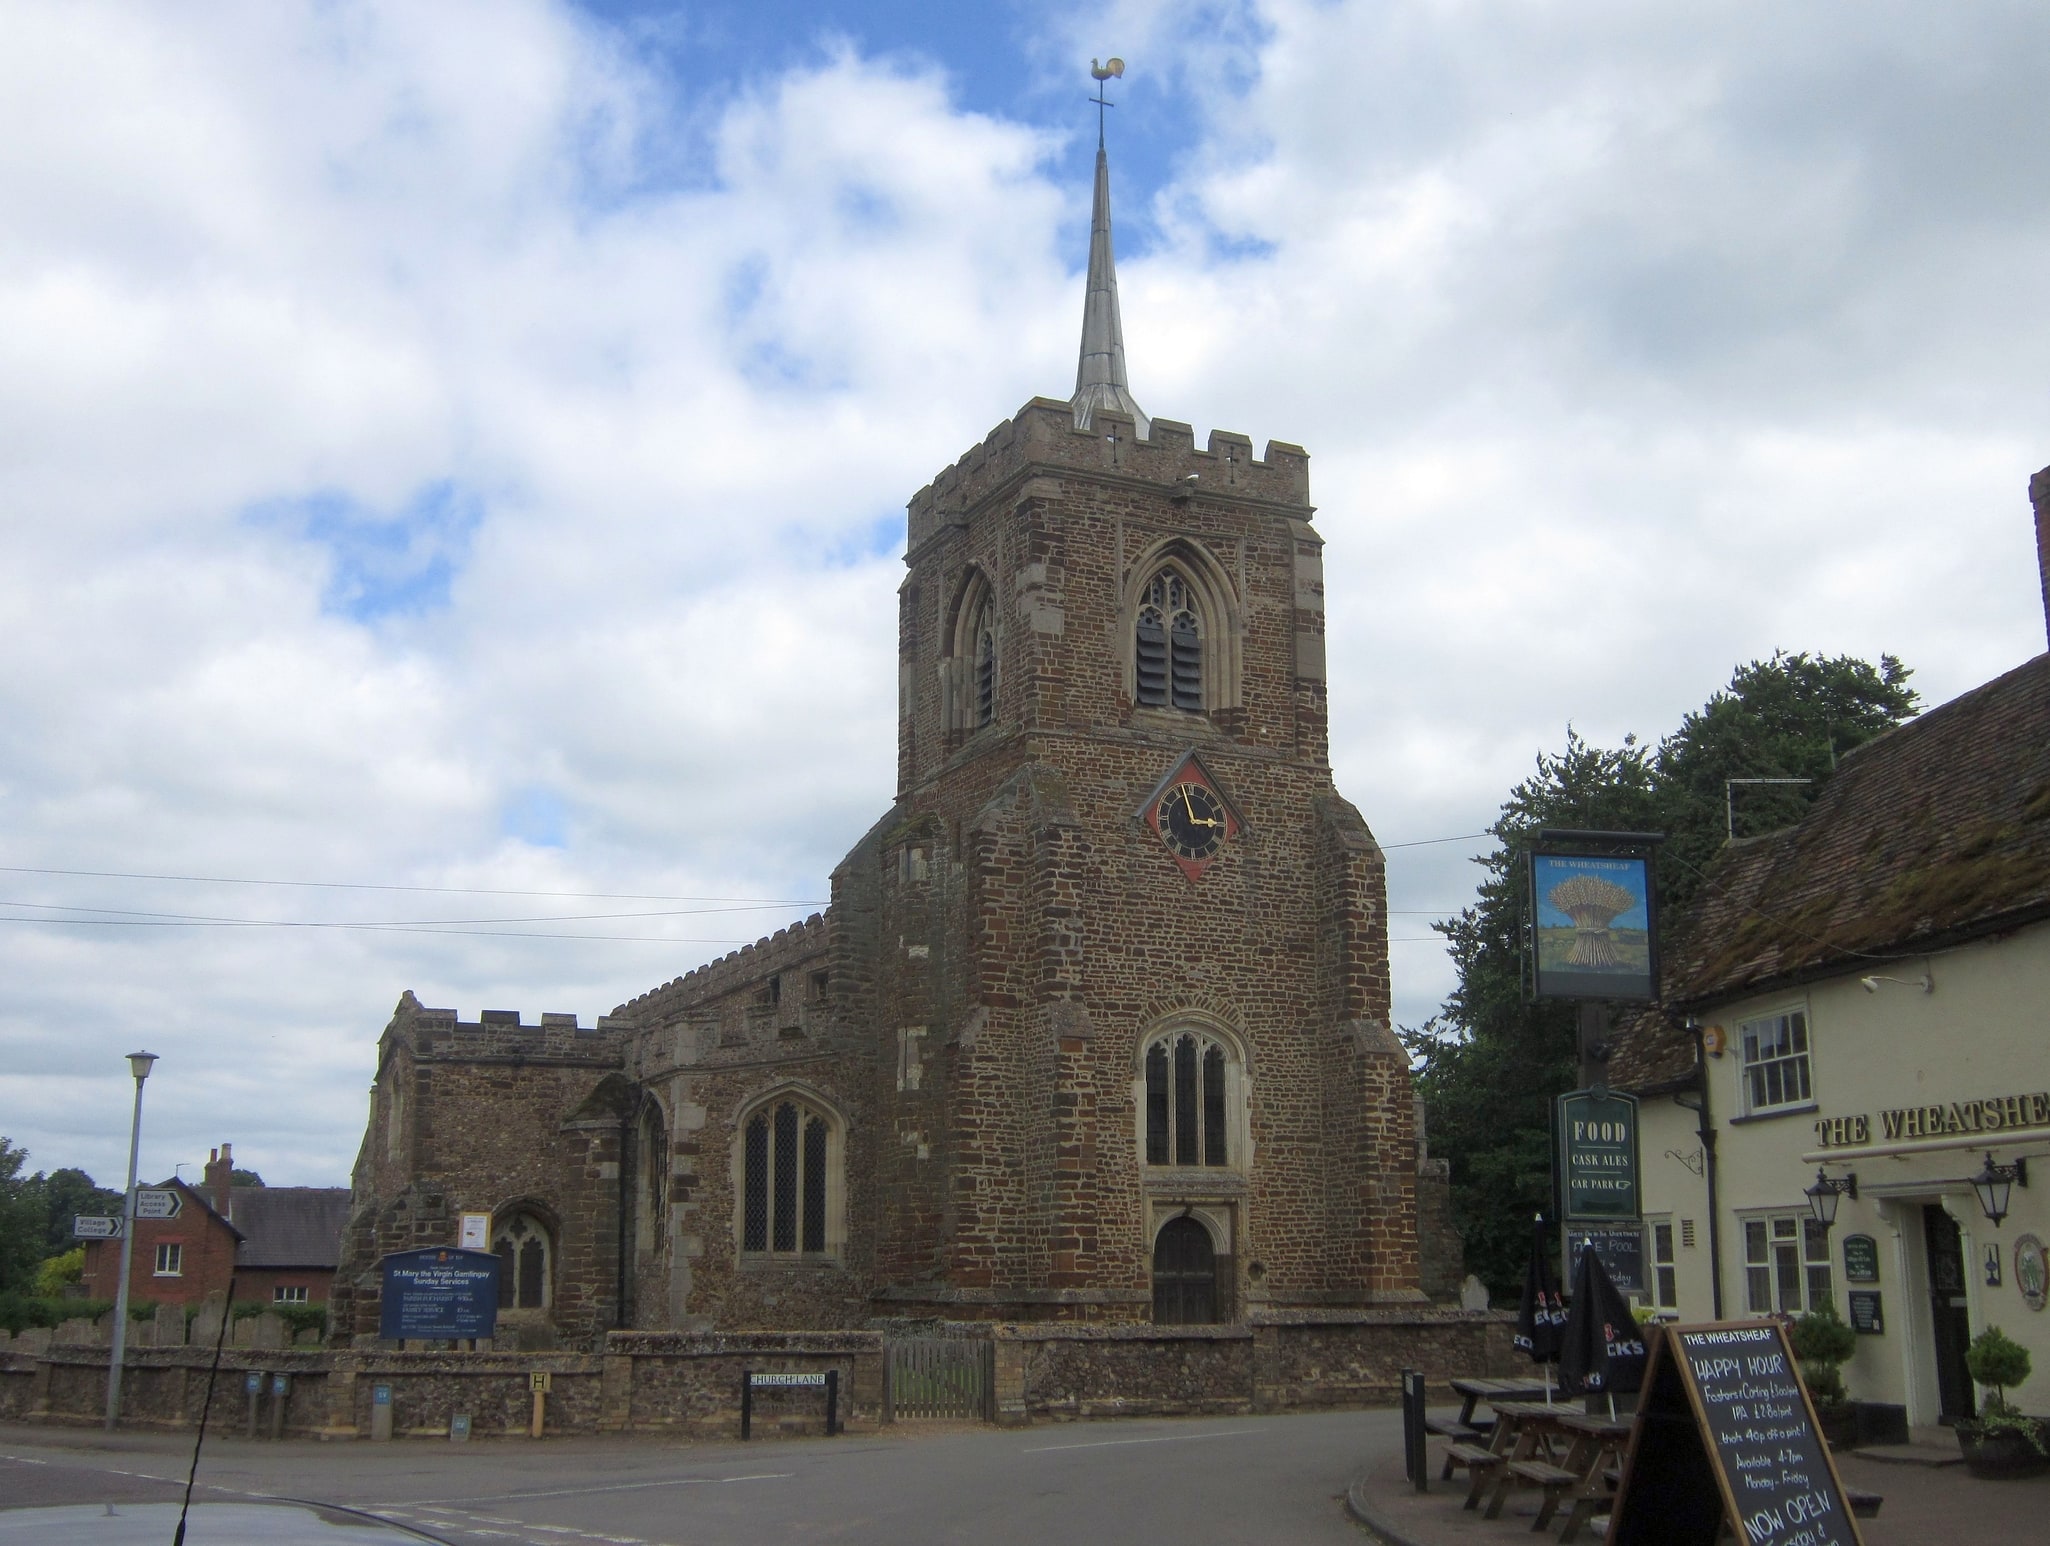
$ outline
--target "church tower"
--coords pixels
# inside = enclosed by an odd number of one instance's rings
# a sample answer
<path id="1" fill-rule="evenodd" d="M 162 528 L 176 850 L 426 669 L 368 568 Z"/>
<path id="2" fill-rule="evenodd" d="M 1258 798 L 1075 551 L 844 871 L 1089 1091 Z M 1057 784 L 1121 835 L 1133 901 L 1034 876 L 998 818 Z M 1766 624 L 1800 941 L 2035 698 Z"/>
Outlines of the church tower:
<path id="1" fill-rule="evenodd" d="M 871 969 L 850 986 L 881 1042 L 873 1224 L 878 1310 L 1012 1319 L 1235 1320 L 1262 1306 L 1358 1306 L 1419 1299 L 1413 1103 L 1405 1056 L 1391 1030 L 1383 856 L 1357 811 L 1333 789 L 1328 758 L 1322 541 L 1312 525 L 1305 451 L 1217 431 L 1199 448 L 1188 424 L 1145 416 L 1129 387 L 1114 268 L 1108 156 L 1099 144 L 1077 389 L 1069 402 L 1035 398 L 911 500 L 900 612 L 899 796 L 895 810 L 835 874 L 835 914 L 866 921 Z"/>
<path id="2" fill-rule="evenodd" d="M 585 1026 L 574 1015 L 485 1010 L 474 1023 L 404 995 L 384 1035 L 334 1304 L 336 1336 L 375 1339 L 382 1255 L 477 1236 L 502 1258 L 500 1334 L 524 1347 L 598 1346 L 610 1331 L 847 1328 L 911 1318 L 1212 1323 L 1420 1301 L 1417 1139 L 1407 1059 L 1391 1029 L 1383 855 L 1357 811 L 1334 790 L 1328 758 L 1323 566 L 1302 449 L 1215 430 L 1200 448 L 1188 424 L 1145 416 L 1130 390 L 1115 275 L 1108 157 L 1099 143 L 1077 384 L 1070 400 L 1035 398 L 911 500 L 899 614 L 899 744 L 896 800 L 834 871 L 828 911 L 645 993 Z"/>

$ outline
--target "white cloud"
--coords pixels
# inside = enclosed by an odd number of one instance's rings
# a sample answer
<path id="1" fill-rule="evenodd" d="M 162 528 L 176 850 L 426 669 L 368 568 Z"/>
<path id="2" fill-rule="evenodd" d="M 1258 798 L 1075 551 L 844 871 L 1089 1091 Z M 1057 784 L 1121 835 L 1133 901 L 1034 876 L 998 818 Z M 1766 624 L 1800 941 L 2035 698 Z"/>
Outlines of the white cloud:
<path id="1" fill-rule="evenodd" d="M 1050 171 L 1057 134 L 959 103 L 933 70 L 830 48 L 807 65 L 682 98 L 607 30 L 552 4 L 271 4 L 193 8 L 15 4 L 0 85 L 0 467 L 8 562 L 0 568 L 0 863 L 31 867 L 576 892 L 822 898 L 828 867 L 886 804 L 894 780 L 894 528 L 905 498 L 1030 394 L 1066 389 L 1079 303 L 1070 233 L 1088 194 Z M 2032 9 L 1271 3 L 1123 6 L 1062 21 L 1033 46 L 1038 69 L 1117 43 L 1194 125 L 1173 180 L 1149 190 L 1121 172 L 1121 274 L 1136 392 L 1150 412 L 1307 444 L 1329 553 L 1338 780 L 1390 842 L 1476 831 L 1569 719 L 1597 738 L 1664 731 L 1746 659 L 1776 647 L 1902 653 L 1939 700 L 2042 647 L 2021 484 L 2042 460 L 2046 231 L 2030 69 L 2050 28 Z M 1 924 L 0 1127 L 44 1164 L 117 1170 L 129 1044 L 159 1050 L 144 1165 L 162 1172 L 224 1138 L 276 1180 L 336 1180 L 353 1155 L 374 1038 L 401 987 L 452 1007 L 602 1010 L 786 916 L 745 912 L 532 927 L 675 938 L 676 946 L 351 932 Z M 156 884 L 8 873 L 0 893 L 19 902 L 358 923 L 657 910 L 659 903 Z M 1397 908 L 1458 904 L 1472 871 L 1456 844 L 1392 854 Z M 1448 983 L 1433 946 L 1397 946 L 1399 1019 L 1420 1021 Z M 1628 647 L 1591 648 L 1576 604 Z"/>

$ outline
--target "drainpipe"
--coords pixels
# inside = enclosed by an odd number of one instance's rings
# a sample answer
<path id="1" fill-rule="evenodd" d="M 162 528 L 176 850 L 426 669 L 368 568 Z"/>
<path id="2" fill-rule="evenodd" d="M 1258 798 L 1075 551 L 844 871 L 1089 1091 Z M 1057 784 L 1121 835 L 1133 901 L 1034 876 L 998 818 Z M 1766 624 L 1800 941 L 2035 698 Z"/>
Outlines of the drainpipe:
<path id="1" fill-rule="evenodd" d="M 628 1211 L 631 1121 L 631 1107 L 622 1101 L 620 1113 L 618 1162 L 617 1167 L 615 1329 L 626 1330 L 628 1325 L 627 1308 L 629 1242 L 628 1237 Z"/>
<path id="2" fill-rule="evenodd" d="M 1723 1278 L 1718 1190 L 1717 1132 L 1711 1120 L 1709 1104 L 1709 1084 L 1701 1024 L 1691 1016 L 1685 1021 L 1685 1029 L 1693 1040 L 1696 1057 L 1696 1089 L 1698 1105 L 1676 1097 L 1676 1103 L 1697 1113 L 1697 1133 L 1703 1149 L 1707 1199 L 1709 1242 L 1712 1280 L 1712 1318 L 1718 1321 L 1724 1319 Z"/>

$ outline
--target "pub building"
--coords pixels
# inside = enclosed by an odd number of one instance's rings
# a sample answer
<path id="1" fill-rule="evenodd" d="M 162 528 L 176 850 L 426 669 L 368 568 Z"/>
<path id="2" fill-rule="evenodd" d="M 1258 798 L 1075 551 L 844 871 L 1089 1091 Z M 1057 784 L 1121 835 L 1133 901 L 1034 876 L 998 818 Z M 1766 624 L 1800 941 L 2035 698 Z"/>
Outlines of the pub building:
<path id="1" fill-rule="evenodd" d="M 2041 655 L 1847 754 L 1798 825 L 1728 844 L 1666 950 L 1660 1009 L 1632 1018 L 1614 1038 L 1609 1082 L 1641 1097 L 1646 1302 L 1683 1323 L 1807 1310 L 1830 1301 L 1861 1335 L 1843 1376 L 1853 1398 L 1901 1405 L 1917 1426 L 1972 1415 L 1979 1400 L 1964 1359 L 1971 1338 L 1996 1325 L 2031 1352 L 2032 1379 L 2007 1393 L 2024 1411 L 2050 1416 L 2050 1330 L 2045 1261 L 2050 1233 L 2050 655 Z M 2046 618 L 2050 618 L 2050 468 L 2030 480 Z"/>

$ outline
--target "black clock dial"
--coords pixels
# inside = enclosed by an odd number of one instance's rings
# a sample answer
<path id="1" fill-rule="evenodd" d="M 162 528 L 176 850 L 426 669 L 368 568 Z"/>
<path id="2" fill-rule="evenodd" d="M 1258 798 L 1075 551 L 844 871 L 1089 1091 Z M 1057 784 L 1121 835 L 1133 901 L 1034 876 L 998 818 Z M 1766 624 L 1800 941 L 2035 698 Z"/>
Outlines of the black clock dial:
<path id="1" fill-rule="evenodd" d="M 1204 785 L 1192 782 L 1179 782 L 1170 787 L 1163 796 L 1157 809 L 1158 828 L 1163 839 L 1172 850 L 1186 859 L 1207 859 L 1220 852 L 1226 832 L 1226 816 L 1221 800 Z"/>

